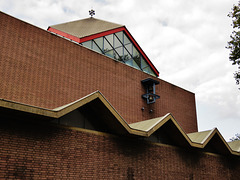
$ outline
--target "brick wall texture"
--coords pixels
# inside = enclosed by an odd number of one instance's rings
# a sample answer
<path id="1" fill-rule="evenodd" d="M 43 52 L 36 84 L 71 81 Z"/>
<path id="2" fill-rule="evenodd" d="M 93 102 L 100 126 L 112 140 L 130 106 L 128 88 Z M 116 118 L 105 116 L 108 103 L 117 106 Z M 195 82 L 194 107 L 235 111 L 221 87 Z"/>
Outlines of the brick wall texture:
<path id="1" fill-rule="evenodd" d="M 165 115 L 167 113 L 171 113 L 187 133 L 193 132 L 197 132 L 197 123 L 195 102 L 195 98 L 194 94 L 162 80 L 151 76 L 145 73 L 90 50 L 36 27 L 0 12 L 0 40 L 1 44 L 0 53 L 0 75 L 1 79 L 0 94 L 0 98 L 50 109 L 58 107 L 74 101 L 91 93 L 97 90 L 101 92 L 128 123 L 132 123 Z M 161 97 L 153 104 L 147 105 L 141 95 L 146 93 L 140 81 L 150 77 L 161 82 L 156 87 L 156 93 Z M 144 112 L 140 109 L 144 107 Z M 148 112 L 153 109 L 153 112 Z"/>
<path id="2" fill-rule="evenodd" d="M 190 151 L 168 145 L 155 144 L 141 140 L 133 139 L 125 137 L 119 137 L 111 135 L 84 130 L 74 130 L 65 128 L 61 128 L 44 124 L 24 123 L 24 121 L 12 122 L 0 121 L 0 179 L 125 179 L 144 179 L 162 179 L 173 180 L 180 179 L 223 180 L 227 179 L 232 180 L 238 180 L 240 176 L 240 164 L 239 157 L 235 156 L 228 157 L 195 151 Z"/>

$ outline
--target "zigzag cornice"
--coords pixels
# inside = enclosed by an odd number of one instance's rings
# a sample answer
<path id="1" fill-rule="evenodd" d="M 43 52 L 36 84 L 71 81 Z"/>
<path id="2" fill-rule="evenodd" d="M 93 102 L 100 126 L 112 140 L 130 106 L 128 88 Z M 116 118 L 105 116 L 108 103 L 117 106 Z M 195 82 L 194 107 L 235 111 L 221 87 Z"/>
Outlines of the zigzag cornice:
<path id="1" fill-rule="evenodd" d="M 128 124 L 120 114 L 116 110 L 104 96 L 100 91 L 96 91 L 86 96 L 68 104 L 59 107 L 54 109 L 48 109 L 34 106 L 17 102 L 7 100 L 3 99 L 0 99 L 0 107 L 2 107 L 21 111 L 36 114 L 50 117 L 55 118 L 59 118 L 69 113 L 82 106 L 91 102 L 96 99 L 99 99 L 104 105 L 112 114 L 116 119 L 125 129 L 129 134 L 146 137 L 149 137 L 168 122 L 172 124 L 179 132 L 184 138 L 184 141 L 192 147 L 204 149 L 207 145 L 213 141 L 213 137 L 216 136 L 221 139 L 221 143 L 224 144 L 224 147 L 227 148 L 229 153 L 235 155 L 240 155 L 240 142 L 230 143 L 228 144 L 224 139 L 220 133 L 217 128 L 208 131 L 198 132 L 186 134 L 184 131 L 172 115 L 169 113 L 164 116 L 152 119 L 130 124 Z"/>

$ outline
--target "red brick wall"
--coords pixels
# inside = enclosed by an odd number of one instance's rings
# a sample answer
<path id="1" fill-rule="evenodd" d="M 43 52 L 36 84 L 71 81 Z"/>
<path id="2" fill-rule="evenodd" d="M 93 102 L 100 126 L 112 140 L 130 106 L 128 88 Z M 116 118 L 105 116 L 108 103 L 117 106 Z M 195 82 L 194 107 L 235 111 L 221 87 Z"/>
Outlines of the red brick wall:
<path id="1" fill-rule="evenodd" d="M 102 134 L 91 133 L 84 130 L 78 131 L 69 129 L 52 127 L 46 125 L 38 125 L 29 123 L 25 124 L 22 120 L 17 123 L 4 123 L 1 120 L 0 127 L 0 179 L 171 179 L 175 180 L 178 179 L 222 179 L 237 180 L 240 176 L 240 164 L 239 157 L 234 156 L 226 157 L 218 155 L 203 153 L 196 151 L 189 151 L 171 146 L 149 143 L 139 140 L 113 136 L 101 133 Z"/>
<path id="2" fill-rule="evenodd" d="M 38 28 L 18 20 L 0 12 L 0 40 L 1 44 L 0 53 L 0 75 L 1 79 L 0 94 L 1 98 L 46 108 L 55 108 L 79 99 L 97 90 L 101 91 L 103 94 L 127 122 L 131 123 L 140 121 L 165 115 L 167 113 L 172 113 L 176 119 L 187 133 L 197 131 L 197 123 L 194 94 L 171 84 L 160 79 L 153 78 L 161 82 L 156 87 L 156 94 L 160 95 L 160 99 L 154 104 L 148 106 L 141 96 L 145 91 L 140 81 L 152 76 L 109 58 L 99 54 Z M 144 112 L 140 109 L 144 107 Z M 153 112 L 149 113 L 152 108 Z"/>

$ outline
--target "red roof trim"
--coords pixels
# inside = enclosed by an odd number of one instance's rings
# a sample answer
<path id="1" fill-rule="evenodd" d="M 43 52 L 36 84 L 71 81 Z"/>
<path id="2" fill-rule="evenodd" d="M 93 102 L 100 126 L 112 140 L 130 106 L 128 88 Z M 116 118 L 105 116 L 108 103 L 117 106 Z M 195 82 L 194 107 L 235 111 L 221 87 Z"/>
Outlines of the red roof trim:
<path id="1" fill-rule="evenodd" d="M 147 62 L 150 66 L 151 68 L 157 76 L 159 76 L 159 72 L 158 71 L 152 63 L 144 52 L 135 40 L 128 30 L 124 27 L 122 27 L 118 28 L 103 32 L 92 35 L 85 37 L 81 38 L 77 38 L 77 37 L 66 33 L 50 27 L 49 26 L 48 31 L 55 33 L 72 40 L 76 42 L 81 43 L 94 39 L 111 34 L 116 33 L 122 31 L 124 31 L 126 34 L 130 39 L 135 46 L 139 51 L 144 58 L 145 58 Z"/>
<path id="2" fill-rule="evenodd" d="M 104 36 L 106 36 L 110 34 L 116 33 L 122 31 L 126 30 L 125 29 L 124 27 L 119 27 L 121 28 L 118 28 L 110 30 L 103 32 L 88 36 L 81 38 L 80 37 L 80 41 L 81 43 L 87 41 L 98 38 Z"/>
<path id="3" fill-rule="evenodd" d="M 80 38 L 78 38 L 74 36 L 67 33 L 61 31 L 53 28 L 51 27 L 49 27 L 48 30 L 49 31 L 57 34 L 72 40 L 76 42 L 80 43 Z"/>

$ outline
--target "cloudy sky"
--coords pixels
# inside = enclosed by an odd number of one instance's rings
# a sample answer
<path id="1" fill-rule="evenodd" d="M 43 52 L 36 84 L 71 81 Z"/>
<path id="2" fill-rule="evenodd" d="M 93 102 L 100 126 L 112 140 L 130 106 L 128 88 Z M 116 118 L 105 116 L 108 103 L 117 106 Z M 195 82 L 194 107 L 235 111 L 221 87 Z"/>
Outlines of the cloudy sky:
<path id="1" fill-rule="evenodd" d="M 96 12 L 95 17 L 101 19 L 125 25 L 159 71 L 160 73 L 160 78 L 195 93 L 197 106 L 198 124 L 199 131 L 207 130 L 217 127 L 227 141 L 237 133 L 240 133 L 240 91 L 233 78 L 233 72 L 237 70 L 237 67 L 232 66 L 228 59 L 229 51 L 225 47 L 232 31 L 231 20 L 227 15 L 231 10 L 233 4 L 237 4 L 237 0 L 166 0 L 122 0 L 120 1 L 112 0 L 25 0 L 0 0 L 0 11 L 4 12 L 41 28 L 46 29 L 50 25 L 76 20 L 89 17 L 88 12 L 92 7 Z"/>

